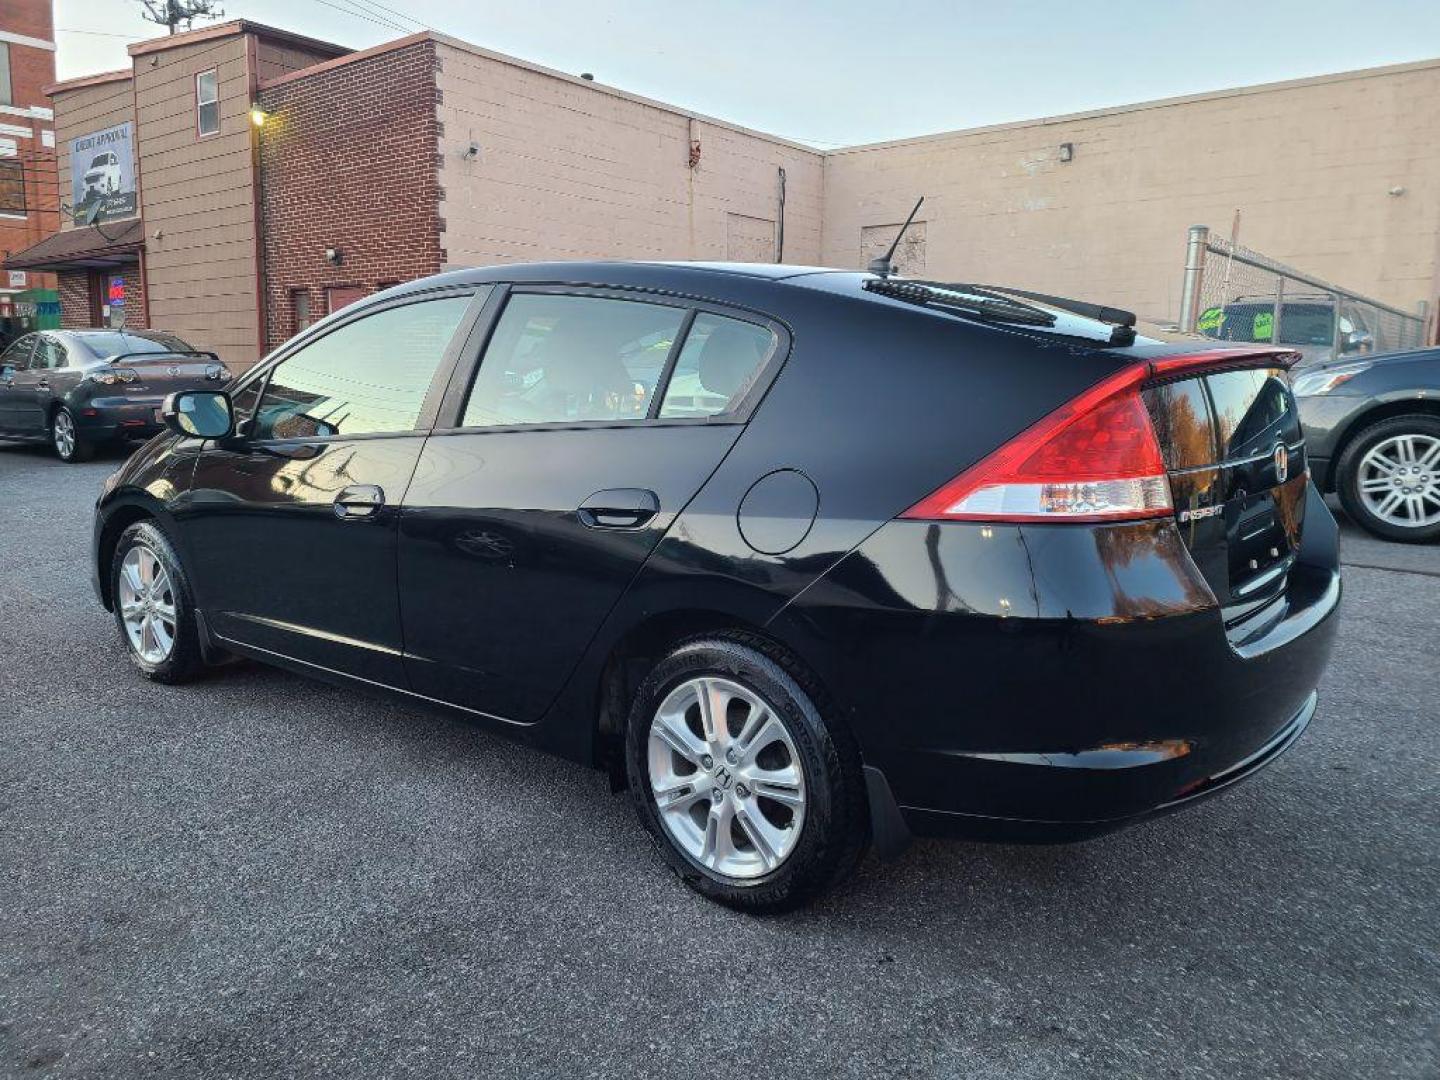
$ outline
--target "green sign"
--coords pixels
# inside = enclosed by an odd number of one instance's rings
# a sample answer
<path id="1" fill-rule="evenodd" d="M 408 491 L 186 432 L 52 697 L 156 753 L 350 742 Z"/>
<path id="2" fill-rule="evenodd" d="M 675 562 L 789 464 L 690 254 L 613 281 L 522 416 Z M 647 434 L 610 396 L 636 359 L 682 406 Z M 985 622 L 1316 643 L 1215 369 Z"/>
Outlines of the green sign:
<path id="1" fill-rule="evenodd" d="M 1274 311 L 1262 311 L 1255 314 L 1253 323 L 1252 340 L 1257 342 L 1274 340 Z"/>
<path id="2" fill-rule="evenodd" d="M 1199 317 L 1196 325 L 1198 330 L 1205 333 L 1213 333 L 1218 331 L 1225 321 L 1225 315 L 1222 307 L 1215 307 L 1204 310 Z"/>

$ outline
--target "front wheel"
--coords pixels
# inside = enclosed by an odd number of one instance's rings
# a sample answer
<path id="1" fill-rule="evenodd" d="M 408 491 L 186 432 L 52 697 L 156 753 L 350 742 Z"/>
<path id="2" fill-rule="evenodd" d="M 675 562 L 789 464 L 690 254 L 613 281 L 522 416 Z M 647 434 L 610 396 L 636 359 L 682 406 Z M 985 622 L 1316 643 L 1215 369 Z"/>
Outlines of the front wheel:
<path id="1" fill-rule="evenodd" d="M 51 426 L 52 442 L 58 457 L 66 463 L 76 463 L 88 460 L 93 455 L 94 445 L 81 438 L 78 432 L 73 415 L 67 407 L 62 406 L 54 415 Z"/>
<path id="2" fill-rule="evenodd" d="M 852 870 L 868 843 L 868 817 L 859 757 L 849 733 L 827 721 L 816 702 L 824 700 L 802 672 L 777 652 L 744 634 L 700 638 L 682 644 L 657 664 L 635 695 L 627 728 L 627 773 L 637 813 L 672 869 L 687 884 L 712 900 L 750 912 L 774 912 L 798 907 Z"/>
<path id="3" fill-rule="evenodd" d="M 1440 538 L 1440 417 L 1416 413 L 1382 420 L 1363 430 L 1345 449 L 1337 464 L 1337 492 L 1346 511 L 1364 529 L 1383 538 L 1405 542 L 1429 542 Z"/>
<path id="4" fill-rule="evenodd" d="M 120 537 L 111 564 L 111 591 L 116 619 L 132 661 L 148 679 L 165 683 L 181 683 L 196 677 L 204 668 L 191 590 L 179 558 L 165 534 L 151 521 L 133 523 Z"/>

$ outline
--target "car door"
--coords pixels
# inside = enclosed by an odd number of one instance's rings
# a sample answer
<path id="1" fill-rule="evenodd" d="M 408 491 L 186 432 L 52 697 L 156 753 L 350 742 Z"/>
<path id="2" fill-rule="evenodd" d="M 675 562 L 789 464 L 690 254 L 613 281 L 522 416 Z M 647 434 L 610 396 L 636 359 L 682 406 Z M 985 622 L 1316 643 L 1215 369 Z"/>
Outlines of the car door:
<path id="1" fill-rule="evenodd" d="M 226 642 L 390 686 L 405 686 L 395 572 L 397 513 L 457 353 L 456 343 L 482 303 L 475 288 L 414 295 L 365 308 L 300 342 L 234 394 L 237 416 L 245 417 L 237 437 L 208 444 L 198 456 L 191 492 L 181 511 L 199 607 L 213 632 Z"/>
<path id="2" fill-rule="evenodd" d="M 21 434 L 23 410 L 20 404 L 21 397 L 25 392 L 23 383 L 18 391 L 14 385 L 18 377 L 27 370 L 38 334 L 28 334 L 11 343 L 0 356 L 0 430 L 9 434 Z"/>
<path id="3" fill-rule="evenodd" d="M 25 371 L 17 371 L 10 388 L 18 433 L 28 436 L 42 436 L 48 430 L 51 404 L 55 399 L 55 372 L 65 366 L 65 348 L 48 334 L 36 334 L 34 348 Z"/>
<path id="4" fill-rule="evenodd" d="M 515 722 L 533 722 L 543 714 L 604 619 L 666 530 L 727 453 L 789 345 L 783 328 L 761 316 L 620 291 L 528 287 L 493 296 L 487 316 L 488 343 L 471 381 L 458 370 L 435 431 L 427 442 L 402 509 L 399 560 L 401 608 L 411 686 L 421 694 Z"/>

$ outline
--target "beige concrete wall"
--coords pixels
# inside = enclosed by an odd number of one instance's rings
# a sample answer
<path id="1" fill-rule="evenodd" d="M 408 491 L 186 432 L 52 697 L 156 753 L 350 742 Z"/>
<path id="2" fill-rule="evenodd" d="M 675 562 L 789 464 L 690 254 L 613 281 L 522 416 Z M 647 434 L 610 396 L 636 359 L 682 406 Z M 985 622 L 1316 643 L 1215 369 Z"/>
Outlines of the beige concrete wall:
<path id="1" fill-rule="evenodd" d="M 864 230 L 901 222 L 918 195 L 925 194 L 925 273 L 933 277 L 1017 285 L 1122 305 L 1159 320 L 1178 316 L 1187 227 L 1204 223 L 1227 236 L 1235 209 L 1242 209 L 1241 243 L 1304 270 L 1407 309 L 1440 294 L 1440 95 L 1440 61 L 1233 91 L 1093 113 L 842 150 L 825 156 L 824 263 L 860 267 Z M 1068 141 L 1075 148 L 1072 162 L 1059 161 L 1059 147 Z"/>
<path id="2" fill-rule="evenodd" d="M 810 263 L 819 259 L 823 167 L 818 151 L 742 130 L 442 38 L 437 44 L 441 95 L 440 182 L 444 192 L 442 245 L 448 267 L 528 260 L 607 258 L 660 259 L 774 259 L 774 247 L 763 244 L 777 217 L 778 167 L 787 170 L 787 199 L 784 258 L 787 262 Z M 694 169 L 688 166 L 691 138 L 700 140 L 700 161 Z M 474 161 L 461 157 L 473 139 L 481 147 Z"/>
<path id="3" fill-rule="evenodd" d="M 52 98 L 55 115 L 57 170 L 60 200 L 68 206 L 74 206 L 74 194 L 71 188 L 71 144 L 75 138 L 134 120 L 133 84 L 130 78 L 57 92 Z M 61 213 L 60 226 L 63 231 L 77 226 L 70 213 Z"/>
<path id="4" fill-rule="evenodd" d="M 257 267 L 246 36 L 232 35 L 134 57 L 142 213 L 147 231 L 146 264 L 151 326 L 176 333 L 196 346 L 214 351 L 236 369 L 253 363 L 260 356 L 257 302 Z M 220 133 L 204 137 L 198 136 L 194 84 L 197 73 L 216 68 L 220 97 Z"/>

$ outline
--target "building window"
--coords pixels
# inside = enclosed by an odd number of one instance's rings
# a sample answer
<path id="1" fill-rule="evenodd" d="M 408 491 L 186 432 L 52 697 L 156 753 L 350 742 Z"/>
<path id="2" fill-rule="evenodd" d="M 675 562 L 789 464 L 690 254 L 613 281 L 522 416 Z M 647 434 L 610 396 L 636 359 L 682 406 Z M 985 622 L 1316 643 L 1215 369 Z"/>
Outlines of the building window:
<path id="1" fill-rule="evenodd" d="M 293 289 L 291 293 L 292 308 L 295 322 L 295 330 L 297 334 L 308 328 L 312 323 L 310 299 L 309 291 L 305 289 Z"/>
<path id="2" fill-rule="evenodd" d="M 5 43 L 0 43 L 0 106 L 10 106 L 14 105 L 10 63 L 9 45 Z"/>
<path id="3" fill-rule="evenodd" d="M 220 129 L 218 95 L 218 77 L 216 69 L 198 73 L 196 77 L 196 100 L 198 133 L 201 137 L 218 133 Z"/>
<path id="4" fill-rule="evenodd" d="M 27 211 L 24 178 L 24 169 L 21 160 L 15 157 L 0 158 L 0 215 L 25 215 Z"/>

